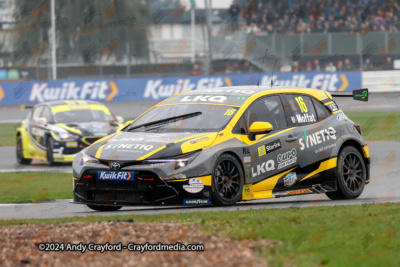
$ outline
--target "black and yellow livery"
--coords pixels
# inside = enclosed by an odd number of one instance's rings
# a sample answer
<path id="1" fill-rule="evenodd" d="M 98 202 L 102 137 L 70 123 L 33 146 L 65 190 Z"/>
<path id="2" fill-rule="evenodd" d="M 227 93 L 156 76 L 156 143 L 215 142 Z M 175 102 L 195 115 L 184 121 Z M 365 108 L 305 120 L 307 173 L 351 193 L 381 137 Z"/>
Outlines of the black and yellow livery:
<path id="1" fill-rule="evenodd" d="M 73 163 L 73 181 L 74 203 L 86 204 L 94 210 L 116 210 L 125 205 L 168 204 L 203 204 L 232 205 L 239 201 L 280 197 L 313 193 L 326 193 L 331 199 L 346 199 L 357 198 L 369 181 L 370 155 L 368 147 L 361 137 L 361 129 L 338 108 L 330 93 L 314 89 L 241 86 L 195 90 L 176 95 L 160 103 L 133 121 L 127 123 L 121 131 L 99 140 L 78 154 Z"/>
<path id="2" fill-rule="evenodd" d="M 17 161 L 21 164 L 30 164 L 32 159 L 38 159 L 43 161 L 47 161 L 50 165 L 63 162 L 72 162 L 76 154 L 96 141 L 122 128 L 122 118 L 113 116 L 105 105 L 94 101 L 53 101 L 34 106 L 26 119 L 22 121 L 15 135 L 17 146 Z"/>

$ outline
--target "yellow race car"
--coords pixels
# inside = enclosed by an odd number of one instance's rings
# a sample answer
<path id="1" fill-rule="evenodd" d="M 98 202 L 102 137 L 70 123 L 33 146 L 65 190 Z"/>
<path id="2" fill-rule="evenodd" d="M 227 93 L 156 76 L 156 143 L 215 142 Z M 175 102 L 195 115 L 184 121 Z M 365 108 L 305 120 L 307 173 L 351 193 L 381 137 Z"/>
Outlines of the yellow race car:
<path id="1" fill-rule="evenodd" d="M 200 205 L 232 205 L 239 201 L 282 197 L 315 193 L 326 193 L 330 199 L 353 199 L 359 197 L 369 180 L 370 158 L 369 149 L 361 135 L 361 128 L 347 117 L 339 108 L 330 93 L 315 89 L 293 88 L 276 88 L 248 86 L 192 90 L 172 97 L 160 103 L 133 121 L 127 123 L 123 129 L 94 143 L 76 156 L 73 163 L 74 203 L 85 204 L 95 210 L 107 211 L 116 210 L 124 206 L 167 204 Z M 339 94 L 363 101 L 368 101 L 368 89 Z"/>
<path id="2" fill-rule="evenodd" d="M 106 106 L 98 102 L 92 101 L 56 101 L 52 102 L 43 103 L 30 107 L 26 107 L 33 109 L 25 120 L 21 122 L 15 136 L 17 145 L 16 152 L 17 162 L 21 164 L 30 164 L 33 159 L 38 159 L 43 161 L 47 161 L 50 166 L 62 162 L 72 162 L 76 154 L 85 148 L 103 137 L 114 133 L 122 127 L 123 119 L 112 114 Z"/>

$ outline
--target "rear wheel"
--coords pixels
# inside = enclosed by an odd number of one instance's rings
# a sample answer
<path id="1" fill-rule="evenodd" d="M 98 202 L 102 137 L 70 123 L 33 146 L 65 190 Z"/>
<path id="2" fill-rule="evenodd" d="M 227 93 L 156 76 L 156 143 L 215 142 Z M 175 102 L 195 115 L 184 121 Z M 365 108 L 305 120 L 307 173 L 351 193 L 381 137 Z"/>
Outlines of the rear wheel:
<path id="1" fill-rule="evenodd" d="M 218 159 L 216 163 L 214 168 L 214 172 L 212 176 L 212 198 L 215 204 L 220 206 L 224 206 L 233 205 L 240 199 L 243 188 L 244 181 L 244 177 L 241 165 L 237 159 L 231 155 L 227 154 L 222 154 Z"/>
<path id="2" fill-rule="evenodd" d="M 33 159 L 30 159 L 24 158 L 23 153 L 23 143 L 21 135 L 18 135 L 17 139 L 17 143 L 16 152 L 17 162 L 20 164 L 30 164 L 32 160 Z"/>
<path id="3" fill-rule="evenodd" d="M 122 206 L 108 206 L 92 205 L 87 205 L 89 208 L 97 211 L 116 211 L 122 208 Z"/>
<path id="4" fill-rule="evenodd" d="M 366 168 L 365 163 L 363 157 L 360 153 L 356 148 L 351 146 L 348 146 L 341 150 L 338 158 L 337 169 L 337 191 L 325 193 L 329 198 L 334 200 L 341 199 L 354 199 L 360 196 L 365 186 L 366 176 Z"/>

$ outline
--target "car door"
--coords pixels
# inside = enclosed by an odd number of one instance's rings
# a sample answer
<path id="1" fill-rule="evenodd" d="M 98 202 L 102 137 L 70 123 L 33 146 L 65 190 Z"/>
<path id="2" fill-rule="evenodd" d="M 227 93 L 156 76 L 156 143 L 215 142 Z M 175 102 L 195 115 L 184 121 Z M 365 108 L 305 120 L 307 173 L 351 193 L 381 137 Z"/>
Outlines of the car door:
<path id="1" fill-rule="evenodd" d="M 271 181 L 266 181 L 268 178 L 273 177 L 277 174 L 287 170 L 295 166 L 295 162 L 284 164 L 279 164 L 278 157 L 283 151 L 291 151 L 291 144 L 286 141 L 288 137 L 287 120 L 282 102 L 279 95 L 271 95 L 262 97 L 254 101 L 244 113 L 238 122 L 236 129 L 241 135 L 242 139 L 247 145 L 243 150 L 245 166 L 246 182 L 253 184 L 253 192 L 271 190 L 276 186 L 277 181 L 274 177 Z M 252 123 L 258 121 L 271 123 L 273 127 L 272 131 L 266 134 L 257 135 L 255 141 L 249 140 L 249 129 Z"/>
<path id="2" fill-rule="evenodd" d="M 298 182 L 295 185 L 306 185 L 316 183 L 322 173 L 318 170 L 321 163 L 331 158 L 331 153 L 336 144 L 336 140 L 339 135 L 340 127 L 338 121 L 331 114 L 324 105 L 311 96 L 303 94 L 283 94 L 283 99 L 287 114 L 289 127 L 293 127 L 288 136 L 297 152 L 298 162 L 298 168 L 295 170 Z"/>
<path id="3" fill-rule="evenodd" d="M 39 123 L 39 119 L 44 107 L 43 105 L 39 105 L 34 108 L 29 121 L 29 127 L 28 125 L 29 130 L 32 140 L 36 145 L 40 146 L 40 143 L 42 139 L 43 133 L 43 125 Z"/>

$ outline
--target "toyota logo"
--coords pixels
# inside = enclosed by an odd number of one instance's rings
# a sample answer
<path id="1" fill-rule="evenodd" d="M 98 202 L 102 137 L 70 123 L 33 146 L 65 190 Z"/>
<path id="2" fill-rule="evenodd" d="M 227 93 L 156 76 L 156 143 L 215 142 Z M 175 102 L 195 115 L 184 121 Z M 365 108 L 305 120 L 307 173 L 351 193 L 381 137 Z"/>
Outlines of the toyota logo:
<path id="1" fill-rule="evenodd" d="M 110 169 L 115 170 L 119 170 L 121 167 L 119 162 L 114 162 L 110 164 Z"/>

